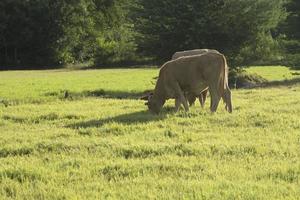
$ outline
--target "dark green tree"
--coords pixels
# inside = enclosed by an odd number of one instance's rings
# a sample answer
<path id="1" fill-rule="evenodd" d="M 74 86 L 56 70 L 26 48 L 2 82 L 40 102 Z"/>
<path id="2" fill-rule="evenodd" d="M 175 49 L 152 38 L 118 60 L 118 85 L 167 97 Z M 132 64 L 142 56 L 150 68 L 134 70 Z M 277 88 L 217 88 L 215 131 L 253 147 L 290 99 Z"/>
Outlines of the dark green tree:
<path id="1" fill-rule="evenodd" d="M 20 65 L 25 63 L 29 65 L 40 63 L 46 63 L 53 59 L 54 55 L 51 49 L 52 45 L 56 38 L 52 31 L 58 27 L 51 22 L 51 13 L 46 1 L 36 0 L 27 1 L 13 0 L 4 0 L 0 2 L 0 50 L 1 54 L 0 61 L 0 65 Z"/>
<path id="2" fill-rule="evenodd" d="M 136 8 L 136 15 L 133 16 L 136 20 L 136 29 L 139 34 L 137 41 L 139 45 L 139 49 L 146 54 L 157 58 L 163 60 L 169 59 L 175 51 L 199 48 L 208 48 L 217 49 L 226 54 L 229 59 L 236 64 L 244 63 L 244 59 L 239 52 L 249 46 L 261 45 L 257 42 L 261 40 L 265 37 L 270 38 L 271 30 L 277 26 L 280 21 L 284 19 L 285 13 L 282 0 L 273 1 L 265 0 L 204 0 L 200 1 L 190 0 L 139 0 L 140 6 Z"/>
<path id="3" fill-rule="evenodd" d="M 108 13 L 112 15 L 108 19 L 108 21 L 102 27 L 103 31 L 98 32 L 97 39 L 97 48 L 94 57 L 94 63 L 99 66 L 113 63 L 119 63 L 134 62 L 139 59 L 135 54 L 136 49 L 136 45 L 134 27 L 134 23 L 129 16 L 131 13 L 132 5 L 134 2 L 134 0 L 119 0 L 115 2 L 115 6 L 110 9 Z"/>
<path id="4" fill-rule="evenodd" d="M 289 0 L 287 4 L 286 3 L 286 8 L 288 12 L 288 16 L 286 20 L 280 25 L 279 30 L 280 38 L 282 42 L 282 45 L 285 50 L 286 54 L 283 60 L 283 63 L 292 66 L 300 66 L 300 1 L 298 0 Z"/>
<path id="5" fill-rule="evenodd" d="M 0 66 L 7 68 L 7 66 L 40 66 L 92 61 L 97 59 L 102 56 L 101 62 L 110 58 L 123 60 L 131 54 L 135 47 L 132 34 L 132 26 L 130 22 L 126 20 L 128 9 L 125 4 L 129 1 L 119 0 L 27 0 L 1 0 L 0 5 Z"/>
<path id="6" fill-rule="evenodd" d="M 284 31 L 288 38 L 296 40 L 300 40 L 300 1 L 298 0 L 291 0 L 287 3 L 286 7 L 289 14 L 286 20 L 283 24 L 282 29 Z M 299 53 L 299 48 L 298 51 Z"/>

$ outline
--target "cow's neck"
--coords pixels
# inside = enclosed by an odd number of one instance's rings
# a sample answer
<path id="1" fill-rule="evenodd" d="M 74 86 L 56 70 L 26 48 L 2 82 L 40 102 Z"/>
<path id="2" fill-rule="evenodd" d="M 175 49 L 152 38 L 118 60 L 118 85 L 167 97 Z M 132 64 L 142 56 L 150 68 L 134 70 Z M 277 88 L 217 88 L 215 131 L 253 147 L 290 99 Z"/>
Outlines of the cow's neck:
<path id="1" fill-rule="evenodd" d="M 154 95 L 162 98 L 165 98 L 166 94 L 164 83 L 163 78 L 164 77 L 160 76 L 157 81 L 156 86 L 154 91 Z"/>
<path id="2" fill-rule="evenodd" d="M 165 103 L 166 97 L 166 93 L 164 85 L 162 78 L 163 77 L 159 77 L 157 81 L 153 96 L 153 97 L 159 104 L 163 105 Z"/>

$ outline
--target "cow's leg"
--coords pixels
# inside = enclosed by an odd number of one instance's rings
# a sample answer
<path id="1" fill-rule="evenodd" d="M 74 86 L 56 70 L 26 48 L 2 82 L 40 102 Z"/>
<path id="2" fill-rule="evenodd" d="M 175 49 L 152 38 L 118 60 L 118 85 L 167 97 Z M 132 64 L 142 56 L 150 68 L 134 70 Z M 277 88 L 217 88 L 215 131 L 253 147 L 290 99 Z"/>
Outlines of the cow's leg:
<path id="1" fill-rule="evenodd" d="M 181 102 L 182 102 L 186 112 L 190 111 L 189 110 L 189 106 L 188 106 L 186 98 L 182 95 L 181 98 L 180 96 Z"/>
<path id="2" fill-rule="evenodd" d="M 187 93 L 187 99 L 189 103 L 190 106 L 194 105 L 194 103 L 196 100 L 196 96 L 195 95 L 191 93 Z"/>
<path id="3" fill-rule="evenodd" d="M 175 111 L 177 112 L 179 110 L 181 103 L 180 99 L 179 98 L 175 98 Z"/>
<path id="4" fill-rule="evenodd" d="M 223 101 L 225 104 L 225 110 L 228 111 L 228 106 L 226 100 L 225 93 L 222 97 Z"/>
<path id="5" fill-rule="evenodd" d="M 203 91 L 202 91 L 199 96 L 199 101 L 202 108 L 204 107 L 204 104 L 206 100 L 208 89 L 207 89 Z"/>
<path id="6" fill-rule="evenodd" d="M 217 87 L 209 87 L 209 90 L 211 98 L 211 103 L 210 108 L 211 112 L 216 112 L 219 102 L 221 98 L 221 97 L 218 93 L 218 91 Z"/>
<path id="7" fill-rule="evenodd" d="M 201 92 L 200 95 L 198 97 L 200 104 L 202 108 L 204 107 L 203 96 Z"/>
<path id="8" fill-rule="evenodd" d="M 203 108 L 207 97 L 208 89 L 207 89 L 203 91 L 202 94 L 203 100 L 203 104 L 201 104 L 201 105 Z"/>
<path id="9" fill-rule="evenodd" d="M 231 92 L 228 86 L 227 86 L 224 92 L 223 99 L 226 105 L 225 107 L 228 112 L 231 113 L 232 113 L 232 107 L 231 96 Z"/>
<path id="10" fill-rule="evenodd" d="M 187 101 L 182 90 L 181 89 L 178 83 L 176 83 L 175 85 L 174 83 L 175 99 L 176 99 L 175 102 L 175 104 L 177 100 L 179 102 L 178 104 L 180 105 L 182 103 L 185 109 L 185 111 L 189 111 L 189 107 L 187 103 Z M 176 111 L 178 111 L 177 109 Z"/>

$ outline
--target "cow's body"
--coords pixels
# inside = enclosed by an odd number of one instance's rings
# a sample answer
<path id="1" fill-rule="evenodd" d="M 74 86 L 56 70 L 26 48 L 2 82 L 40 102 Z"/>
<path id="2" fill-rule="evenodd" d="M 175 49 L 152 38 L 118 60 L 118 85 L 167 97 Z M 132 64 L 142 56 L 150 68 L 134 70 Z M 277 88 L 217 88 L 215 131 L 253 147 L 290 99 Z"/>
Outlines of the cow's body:
<path id="1" fill-rule="evenodd" d="M 226 104 L 226 109 L 230 112 L 232 111 L 231 98 L 231 93 L 228 84 L 227 77 L 228 71 L 225 56 L 219 53 L 209 52 L 201 55 L 187 56 L 181 57 L 175 60 L 170 61 L 166 63 L 161 67 L 159 75 L 153 95 L 148 101 L 148 106 L 151 111 L 158 113 L 167 99 L 175 98 L 176 106 L 176 110 L 178 110 L 182 102 L 186 111 L 189 109 L 184 94 L 186 92 L 195 96 L 199 96 L 201 92 L 208 88 L 211 95 L 211 104 L 210 108 L 212 112 L 215 112 L 221 97 L 222 97 Z"/>
<path id="2" fill-rule="evenodd" d="M 196 49 L 192 50 L 180 51 L 173 54 L 172 59 L 173 60 L 174 60 L 181 57 L 185 56 L 200 55 L 208 52 L 219 53 L 220 53 L 219 51 L 212 49 Z M 196 96 L 190 93 L 186 93 L 185 95 L 187 99 L 190 106 L 194 104 L 196 100 L 196 98 L 198 98 L 200 103 L 201 107 L 205 107 L 204 106 L 206 99 L 208 91 L 208 89 L 204 89 L 200 94 L 201 95 Z"/>

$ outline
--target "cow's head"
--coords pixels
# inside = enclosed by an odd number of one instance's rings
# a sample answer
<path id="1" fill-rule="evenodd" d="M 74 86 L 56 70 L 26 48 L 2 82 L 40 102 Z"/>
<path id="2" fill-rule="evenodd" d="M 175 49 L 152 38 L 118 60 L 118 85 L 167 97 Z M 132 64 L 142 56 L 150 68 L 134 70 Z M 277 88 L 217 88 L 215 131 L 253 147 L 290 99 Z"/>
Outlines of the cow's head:
<path id="1" fill-rule="evenodd" d="M 146 104 L 151 113 L 155 114 L 159 114 L 160 110 L 162 106 L 157 100 L 152 97 L 154 96 L 151 96 Z"/>
<path id="2" fill-rule="evenodd" d="M 153 92 L 149 93 L 140 98 L 142 100 L 148 101 L 144 104 L 148 106 L 149 111 L 155 114 L 158 114 L 162 106 L 162 104 L 155 98 L 153 98 Z"/>

